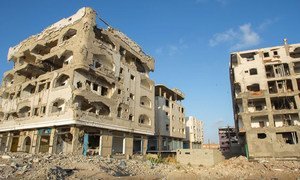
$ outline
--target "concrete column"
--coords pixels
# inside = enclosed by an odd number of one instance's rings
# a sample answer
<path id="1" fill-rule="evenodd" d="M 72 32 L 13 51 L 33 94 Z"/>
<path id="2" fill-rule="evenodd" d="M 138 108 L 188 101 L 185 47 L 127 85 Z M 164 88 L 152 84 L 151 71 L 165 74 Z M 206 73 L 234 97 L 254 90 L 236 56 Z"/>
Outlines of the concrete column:
<path id="1" fill-rule="evenodd" d="M 143 144 L 142 152 L 143 150 L 142 154 L 145 155 L 147 151 L 148 143 L 148 137 L 146 136 L 142 136 L 142 146 Z"/>
<path id="2" fill-rule="evenodd" d="M 162 96 L 162 91 L 160 87 L 159 90 L 159 96 Z"/>
<path id="3" fill-rule="evenodd" d="M 31 153 L 35 154 L 36 153 L 38 152 L 39 142 L 38 134 L 38 130 L 34 130 L 32 136 L 32 148 Z"/>
<path id="4" fill-rule="evenodd" d="M 288 66 L 290 71 L 290 75 L 295 75 L 293 63 L 291 62 L 287 64 L 289 65 Z"/>
<path id="5" fill-rule="evenodd" d="M 270 97 L 267 96 L 265 99 L 268 112 L 272 112 L 272 106 Z"/>
<path id="6" fill-rule="evenodd" d="M 242 104 L 243 110 L 244 112 L 248 112 L 248 99 L 244 98 L 242 100 Z"/>
<path id="7" fill-rule="evenodd" d="M 291 79 L 293 89 L 295 92 L 299 91 L 298 88 L 298 84 L 296 79 L 294 78 Z M 291 75 L 291 77 L 292 77 L 292 76 Z"/>
<path id="8" fill-rule="evenodd" d="M 298 95 L 295 95 L 294 97 L 296 105 L 299 110 L 300 107 L 300 99 Z"/>
<path id="9" fill-rule="evenodd" d="M 243 115 L 242 116 L 242 120 L 244 124 L 244 128 L 246 131 L 251 129 L 251 116 L 247 114 Z"/>
<path id="10" fill-rule="evenodd" d="M 125 155 L 127 155 L 132 156 L 133 152 L 133 136 L 131 134 L 127 134 L 125 137 Z"/>
<path id="11" fill-rule="evenodd" d="M 274 120 L 273 115 L 270 111 L 268 114 L 269 123 L 269 127 L 275 127 L 275 123 Z"/>
<path id="12" fill-rule="evenodd" d="M 9 132 L 8 135 L 6 143 L 5 152 L 9 152 L 11 148 L 12 141 L 13 137 L 13 133 Z"/>
<path id="13" fill-rule="evenodd" d="M 2 151 L 2 147 L 3 139 L 3 134 L 0 134 L 0 153 Z"/>
<path id="14" fill-rule="evenodd" d="M 21 131 L 19 137 L 18 146 L 17 151 L 19 152 L 23 152 L 24 150 L 24 140 L 26 136 L 26 131 Z"/>
<path id="15" fill-rule="evenodd" d="M 105 157 L 107 156 L 111 156 L 112 154 L 112 136 L 113 138 L 112 134 L 106 132 L 106 133 L 102 135 L 101 152 L 101 156 Z"/>
<path id="16" fill-rule="evenodd" d="M 34 138 L 35 131 L 33 130 L 31 130 L 28 135 L 29 136 L 31 140 L 30 151 L 28 152 L 33 153 L 33 143 L 34 141 L 33 142 Z"/>
<path id="17" fill-rule="evenodd" d="M 51 154 L 56 152 L 57 138 L 57 130 L 56 128 L 52 128 L 51 131 L 50 137 L 49 148 L 49 153 Z"/>
<path id="18" fill-rule="evenodd" d="M 157 149 L 158 151 L 162 151 L 163 142 L 162 141 L 162 136 L 157 136 Z"/>
<path id="19" fill-rule="evenodd" d="M 268 113 L 269 127 L 273 127 L 275 126 L 274 124 L 274 120 L 272 111 L 272 107 L 271 100 L 269 96 L 268 97 L 267 95 L 265 99 Z"/>
<path id="20" fill-rule="evenodd" d="M 80 137 L 79 138 L 80 134 L 80 129 L 77 127 L 71 127 L 70 131 L 73 137 L 72 142 L 72 153 L 77 155 L 81 155 L 82 153 L 82 142 L 79 141 Z"/>

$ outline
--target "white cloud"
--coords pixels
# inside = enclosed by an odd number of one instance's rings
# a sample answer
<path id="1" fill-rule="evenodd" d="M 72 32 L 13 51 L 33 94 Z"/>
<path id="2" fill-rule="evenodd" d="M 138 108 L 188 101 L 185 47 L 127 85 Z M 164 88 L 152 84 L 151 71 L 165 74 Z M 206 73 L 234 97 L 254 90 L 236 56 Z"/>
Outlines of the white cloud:
<path id="1" fill-rule="evenodd" d="M 237 34 L 236 33 L 236 32 L 231 29 L 227 30 L 226 32 L 220 33 L 215 34 L 212 39 L 209 40 L 209 45 L 212 46 L 212 47 L 224 42 L 226 42 L 234 40 Z"/>
<path id="2" fill-rule="evenodd" d="M 270 26 L 275 23 L 279 20 L 278 16 L 277 18 L 269 19 L 264 20 L 258 27 L 258 30 L 263 31 L 265 30 Z"/>
<path id="3" fill-rule="evenodd" d="M 253 30 L 250 23 L 246 23 L 248 24 L 241 25 L 238 29 L 234 30 L 235 29 L 230 29 L 222 33 L 218 33 L 213 36 L 209 41 L 209 45 L 212 47 L 216 46 L 222 43 L 227 43 L 231 44 L 231 50 L 235 50 L 247 48 L 257 45 L 260 43 L 261 39 L 258 33 Z"/>
<path id="4" fill-rule="evenodd" d="M 166 45 L 162 47 L 157 48 L 155 51 L 156 54 L 167 54 L 168 56 L 172 56 L 177 54 L 181 52 L 183 50 L 188 48 L 188 45 L 186 44 L 184 39 L 182 38 L 181 38 L 175 43 Z"/>
<path id="5" fill-rule="evenodd" d="M 251 47 L 259 44 L 261 40 L 259 35 L 251 29 L 251 24 L 245 24 L 239 27 L 239 28 L 242 33 L 241 36 L 238 36 L 239 42 L 232 47 L 232 49 L 241 49 Z"/>

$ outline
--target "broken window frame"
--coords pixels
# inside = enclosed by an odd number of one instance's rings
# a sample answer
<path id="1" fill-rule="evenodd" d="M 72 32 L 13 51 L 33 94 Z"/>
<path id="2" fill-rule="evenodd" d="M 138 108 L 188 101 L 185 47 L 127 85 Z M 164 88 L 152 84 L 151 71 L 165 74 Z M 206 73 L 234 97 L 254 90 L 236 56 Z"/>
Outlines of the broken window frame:
<path id="1" fill-rule="evenodd" d="M 260 84 L 259 83 L 255 83 L 247 86 L 247 91 L 252 92 L 257 92 L 261 91 L 260 86 Z"/>
<path id="2" fill-rule="evenodd" d="M 149 117 L 147 115 L 143 114 L 142 113 L 139 117 L 138 123 L 140 124 L 147 125 L 151 125 L 151 121 Z"/>
<path id="3" fill-rule="evenodd" d="M 57 99 L 51 103 L 50 113 L 53 114 L 58 114 L 63 113 L 65 109 L 66 101 L 64 99 L 58 98 L 60 99 Z M 55 108 L 57 109 L 52 109 Z"/>
<path id="4" fill-rule="evenodd" d="M 270 56 L 269 52 L 264 52 L 263 54 L 264 58 L 269 58 Z"/>
<path id="5" fill-rule="evenodd" d="M 152 104 L 150 98 L 149 98 L 146 96 L 141 96 L 140 99 L 140 105 L 144 107 L 151 108 L 152 106 Z"/>
<path id="6" fill-rule="evenodd" d="M 65 32 L 63 36 L 62 41 L 66 41 L 76 36 L 77 32 L 77 30 L 72 28 L 69 29 Z"/>
<path id="7" fill-rule="evenodd" d="M 258 139 L 263 139 L 267 138 L 267 134 L 265 133 L 258 133 L 257 136 Z"/>
<path id="8" fill-rule="evenodd" d="M 252 68 L 250 69 L 249 70 L 249 74 L 252 75 L 257 75 L 258 73 L 256 68 Z"/>
<path id="9" fill-rule="evenodd" d="M 54 84 L 54 88 L 66 87 L 67 86 L 70 84 L 70 76 L 66 74 L 61 74 L 61 75 L 57 77 Z"/>
<path id="10" fill-rule="evenodd" d="M 31 116 L 31 107 L 29 106 L 23 106 L 23 107 L 19 109 L 18 113 L 18 117 L 21 118 L 26 118 Z M 26 108 L 23 113 L 22 109 L 23 109 Z"/>
<path id="11" fill-rule="evenodd" d="M 288 144 L 293 145 L 298 144 L 298 136 L 296 131 L 291 131 L 293 132 L 276 132 L 276 135 L 277 141 L 283 144 Z"/>

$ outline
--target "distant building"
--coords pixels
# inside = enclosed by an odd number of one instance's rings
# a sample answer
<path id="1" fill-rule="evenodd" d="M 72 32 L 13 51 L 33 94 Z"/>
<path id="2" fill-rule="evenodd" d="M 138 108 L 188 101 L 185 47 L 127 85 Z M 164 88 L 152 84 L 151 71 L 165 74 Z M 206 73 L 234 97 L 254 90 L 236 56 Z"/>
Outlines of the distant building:
<path id="1" fill-rule="evenodd" d="M 183 148 L 183 141 L 186 137 L 185 124 L 185 119 L 184 108 L 181 102 L 184 98 L 184 94 L 177 89 L 171 89 L 163 85 L 156 85 L 155 88 L 155 136 L 149 137 L 148 151 L 172 151 Z"/>
<path id="2" fill-rule="evenodd" d="M 200 149 L 202 144 L 203 144 L 203 122 L 199 120 L 195 117 L 191 116 L 187 117 L 186 118 L 186 139 L 184 143 L 184 148 L 196 149 Z"/>
<path id="3" fill-rule="evenodd" d="M 238 143 L 237 135 L 235 131 L 235 128 L 231 127 L 227 126 L 229 127 L 223 127 L 218 129 L 219 138 L 220 150 L 223 152 L 229 152 L 234 151 L 234 148 L 239 146 Z"/>

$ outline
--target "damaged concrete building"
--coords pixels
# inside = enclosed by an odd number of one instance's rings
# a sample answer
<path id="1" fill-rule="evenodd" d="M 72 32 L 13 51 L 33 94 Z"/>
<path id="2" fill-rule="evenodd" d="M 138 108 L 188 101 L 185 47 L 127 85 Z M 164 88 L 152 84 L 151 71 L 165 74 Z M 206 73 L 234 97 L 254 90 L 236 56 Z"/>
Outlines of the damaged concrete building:
<path id="1" fill-rule="evenodd" d="M 226 126 L 227 127 L 222 127 L 218 128 L 219 142 L 220 147 L 220 151 L 223 153 L 235 153 L 239 151 L 240 149 L 240 147 L 238 143 L 238 139 L 236 131 L 234 127 Z"/>
<path id="2" fill-rule="evenodd" d="M 239 142 L 244 148 L 245 152 L 250 159 L 261 158 L 300 158 L 300 147 L 299 140 L 300 126 L 299 117 L 300 101 L 299 97 L 300 93 L 300 44 L 295 44 L 289 45 L 285 39 L 284 45 L 260 49 L 231 53 L 230 71 L 235 125 L 238 132 Z"/>
<path id="3" fill-rule="evenodd" d="M 131 155 L 135 153 L 145 154 L 148 142 L 147 135 L 153 135 L 155 126 L 154 119 L 154 83 L 149 77 L 149 72 L 154 71 L 154 59 L 144 53 L 137 44 L 121 32 L 108 26 L 108 28 L 98 28 L 96 23 L 97 13 L 90 8 L 82 8 L 73 16 L 61 20 L 45 29 L 39 34 L 30 37 L 16 46 L 9 49 L 8 60 L 14 63 L 14 68 L 4 74 L 1 90 L 0 127 L 0 151 L 18 151 L 34 153 L 67 153 L 109 156 L 110 155 Z"/>
<path id="4" fill-rule="evenodd" d="M 203 134 L 203 122 L 199 120 L 195 117 L 194 116 L 190 116 L 185 118 L 186 120 L 186 138 L 183 145 L 184 145 L 184 148 L 195 149 L 200 149 L 204 141 Z"/>
<path id="5" fill-rule="evenodd" d="M 185 97 L 183 93 L 179 90 L 175 88 L 171 89 L 163 85 L 156 85 L 155 88 L 155 136 L 149 137 L 149 141 L 148 152 L 170 152 L 179 149 L 183 148 L 183 141 L 186 136 L 185 127 L 185 115 L 184 108 L 181 102 Z"/>

